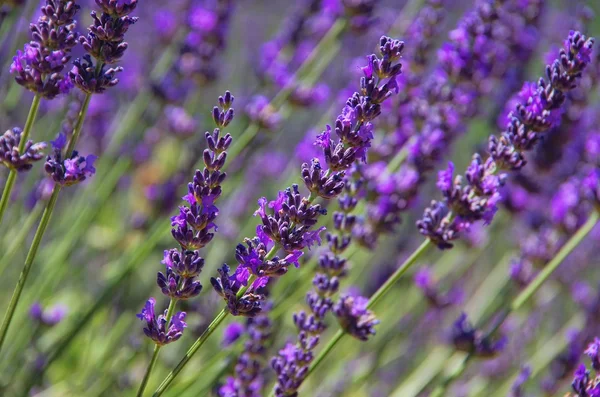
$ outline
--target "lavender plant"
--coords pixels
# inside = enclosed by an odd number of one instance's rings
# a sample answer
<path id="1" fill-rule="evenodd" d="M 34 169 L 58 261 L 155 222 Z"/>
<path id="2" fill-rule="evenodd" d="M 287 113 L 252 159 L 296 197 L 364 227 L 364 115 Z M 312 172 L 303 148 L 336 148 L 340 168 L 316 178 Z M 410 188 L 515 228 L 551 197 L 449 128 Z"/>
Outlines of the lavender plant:
<path id="1" fill-rule="evenodd" d="M 596 393 L 598 282 L 599 119 L 597 89 L 600 59 L 587 36 L 599 34 L 594 1 L 492 0 L 408 0 L 404 2 L 321 0 L 274 2 L 118 0 L 22 2 L 14 0 L 0 4 L 0 129 L 0 159 L 4 188 L 0 202 L 0 297 L 7 309 L 0 331 L 0 395 L 148 395 L 167 395 L 274 396 L 317 395 L 405 397 L 459 395 L 498 397 L 590 396 Z M 212 101 L 230 88 L 244 114 L 234 118 L 228 93 L 214 111 Z M 523 84 L 544 63 L 549 63 L 544 79 Z M 362 56 L 382 34 L 377 55 Z M 147 264 L 163 261 L 160 273 L 147 272 Z M 429 206 L 426 200 L 436 188 L 443 195 Z M 203 288 L 202 274 L 209 274 L 212 288 Z M 91 25 L 83 36 L 76 32 L 81 23 Z M 215 133 L 197 131 L 215 123 Z M 487 137 L 497 123 L 501 134 Z M 237 130 L 234 141 L 223 129 Z"/>

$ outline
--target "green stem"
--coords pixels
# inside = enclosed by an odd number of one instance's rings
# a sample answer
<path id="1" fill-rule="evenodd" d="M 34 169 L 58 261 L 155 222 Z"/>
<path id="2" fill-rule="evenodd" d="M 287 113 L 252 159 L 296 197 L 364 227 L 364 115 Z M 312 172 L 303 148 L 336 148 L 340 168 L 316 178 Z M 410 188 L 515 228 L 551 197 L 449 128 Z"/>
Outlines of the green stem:
<path id="1" fill-rule="evenodd" d="M 453 371 L 451 375 L 445 378 L 441 385 L 435 388 L 433 392 L 430 395 L 430 397 L 443 397 L 447 394 L 446 391 L 449 386 L 454 382 L 454 380 L 458 379 L 466 369 L 468 363 L 474 355 L 472 353 L 468 353 L 458 367 Z"/>
<path id="2" fill-rule="evenodd" d="M 154 351 L 144 376 L 137 393 L 136 397 L 142 397 L 148 382 L 153 369 L 157 361 L 158 355 L 160 350 L 162 346 L 158 344 L 155 344 Z M 177 300 L 172 298 L 171 298 L 169 306 L 167 312 L 166 323 L 168 327 L 174 312 L 176 306 Z"/>
<path id="3" fill-rule="evenodd" d="M 556 255 L 544 268 L 530 284 L 515 298 L 510 307 L 510 311 L 515 311 L 522 307 L 541 286 L 559 266 L 562 262 L 578 245 L 581 242 L 597 223 L 600 217 L 600 210 L 595 210 L 589 217 L 585 224 L 581 226 L 579 230 L 572 236 Z"/>
<path id="4" fill-rule="evenodd" d="M 17 284 L 13 292 L 12 297 L 0 328 L 0 352 L 6 338 L 8 330 L 33 263 L 41 242 L 50 220 L 58 198 L 61 188 L 61 184 L 55 184 L 52 194 L 45 208 L 39 225 L 36 231 Z M 87 94 L 78 118 L 73 135 L 67 147 L 66 158 L 70 156 L 76 143 L 76 141 L 80 135 L 91 97 L 91 94 Z"/>
<path id="5" fill-rule="evenodd" d="M 41 96 L 38 94 L 34 96 L 21 136 L 18 149 L 20 154 L 22 154 L 38 112 L 41 99 Z M 17 177 L 18 171 L 12 168 L 11 167 L 0 201 L 0 223 L 1 223 L 6 209 Z"/>
<path id="6" fill-rule="evenodd" d="M 205 331 L 201 335 L 194 343 L 186 353 L 182 360 L 178 364 L 168 375 L 154 392 L 153 397 L 157 397 L 163 394 L 168 387 L 185 366 L 191 358 L 205 342 L 208 338 L 220 325 L 229 313 L 226 309 L 222 309 L 209 325 Z"/>

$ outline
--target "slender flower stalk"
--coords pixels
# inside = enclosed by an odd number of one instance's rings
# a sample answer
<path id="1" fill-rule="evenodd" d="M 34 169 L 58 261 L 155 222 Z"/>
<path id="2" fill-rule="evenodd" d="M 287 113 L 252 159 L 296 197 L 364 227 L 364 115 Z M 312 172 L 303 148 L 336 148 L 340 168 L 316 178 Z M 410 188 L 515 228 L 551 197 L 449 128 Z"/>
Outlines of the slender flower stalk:
<path id="1" fill-rule="evenodd" d="M 41 77 L 35 62 L 39 62 L 44 50 L 42 46 L 32 45 L 26 48 L 26 53 L 32 52 L 39 55 L 34 58 L 19 59 L 25 55 L 18 53 L 12 68 L 18 73 L 17 81 L 31 90 L 41 90 L 46 97 L 52 98 L 57 95 L 61 89 L 71 82 L 86 93 L 73 133 L 69 140 L 61 133 L 53 143 L 54 153 L 47 158 L 45 170 L 55 183 L 50 199 L 46 205 L 6 312 L 0 330 L 0 351 L 6 338 L 12 319 L 44 234 L 48 226 L 62 187 L 79 183 L 95 173 L 93 163 L 96 157 L 92 155 L 85 157 L 79 156 L 75 148 L 81 134 L 91 99 L 93 93 L 102 93 L 105 89 L 119 83 L 114 74 L 123 68 L 110 69 L 104 72 L 105 63 L 116 63 L 123 55 L 128 45 L 124 40 L 124 34 L 137 18 L 126 15 L 135 9 L 138 1 L 134 0 L 125 7 L 111 0 L 97 0 L 97 4 L 104 10 L 100 18 L 92 11 L 94 22 L 89 28 L 88 37 L 80 36 L 79 41 L 87 52 L 95 57 L 97 61 L 95 67 L 89 54 L 83 57 L 87 60 L 84 65 L 78 60 L 73 62 L 74 66 L 67 78 L 57 74 L 44 81 Z M 61 48 L 51 54 L 57 57 L 56 66 L 60 72 L 69 59 L 65 51 L 75 46 L 75 35 L 71 32 L 72 28 L 66 28 L 61 25 L 66 21 L 72 23 L 73 17 L 78 8 L 73 2 L 47 0 L 47 6 L 42 11 L 45 16 L 54 15 L 59 28 L 52 30 L 52 26 L 44 21 L 32 26 L 34 37 L 39 37 Z M 50 63 L 51 59 L 47 55 L 42 62 Z"/>
<path id="2" fill-rule="evenodd" d="M 154 396 L 161 395 L 185 366 L 190 359 L 229 314 L 253 317 L 261 311 L 261 303 L 264 297 L 259 290 L 268 283 L 270 278 L 284 275 L 292 264 L 299 266 L 298 261 L 304 250 L 321 243 L 320 234 L 324 228 L 311 229 L 318 223 L 318 217 L 327 214 L 319 205 L 312 204 L 317 197 L 329 199 L 339 196 L 344 188 L 343 177 L 355 162 L 365 161 L 368 149 L 371 145 L 373 126 L 372 121 L 381 114 L 381 104 L 397 91 L 396 77 L 401 71 L 400 59 L 404 46 L 403 42 L 384 36 L 380 40 L 381 59 L 373 55 L 368 57 L 369 63 L 363 70 L 364 76 L 361 80 L 361 90 L 350 97 L 335 124 L 336 143 L 332 138 L 330 125 L 318 138 L 316 144 L 323 148 L 324 156 L 328 169 L 323 169 L 318 159 L 313 159 L 312 164 L 303 163 L 301 175 L 310 193 L 309 197 L 302 197 L 298 185 L 293 185 L 284 191 L 280 191 L 276 200 L 270 202 L 264 197 L 258 200 L 259 207 L 255 214 L 263 223 L 256 228 L 256 237 L 245 240 L 245 244 L 239 244 L 236 249 L 237 268 L 232 275 L 226 263 L 219 270 L 220 278 L 212 278 L 211 283 L 218 294 L 226 301 L 226 305 L 155 392 Z M 347 321 L 356 321 L 361 313 L 351 311 L 347 317 Z M 287 256 L 279 258 L 276 254 L 281 248 Z"/>

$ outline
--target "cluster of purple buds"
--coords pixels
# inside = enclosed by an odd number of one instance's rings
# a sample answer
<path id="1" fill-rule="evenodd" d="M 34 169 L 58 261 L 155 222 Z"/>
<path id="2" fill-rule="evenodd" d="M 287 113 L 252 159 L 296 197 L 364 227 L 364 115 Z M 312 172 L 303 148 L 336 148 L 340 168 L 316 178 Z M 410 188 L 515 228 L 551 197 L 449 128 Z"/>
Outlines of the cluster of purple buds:
<path id="1" fill-rule="evenodd" d="M 596 373 L 596 376 L 592 376 L 591 372 L 586 367 L 584 363 L 580 365 L 575 372 L 573 381 L 571 385 L 573 392 L 566 395 L 566 397 L 600 397 L 600 339 L 595 338 L 585 351 L 584 354 L 590 358 L 594 372 Z"/>
<path id="2" fill-rule="evenodd" d="M 24 51 L 17 51 L 10 68 L 10 72 L 15 75 L 16 82 L 25 87 L 36 94 L 48 99 L 52 99 L 61 93 L 67 93 L 72 86 L 70 80 L 62 73 L 65 66 L 70 60 L 70 52 L 77 42 L 74 30 L 76 25 L 75 16 L 80 7 L 73 0 L 46 0 L 41 9 L 42 14 L 36 24 L 30 24 L 32 41 L 24 46 Z"/>
<path id="3" fill-rule="evenodd" d="M 375 327 L 379 322 L 371 311 L 367 309 L 368 299 L 364 297 L 356 297 L 349 295 L 343 295 L 333 307 L 333 312 L 336 316 L 341 327 L 350 335 L 360 340 L 366 341 L 370 336 L 375 334 Z"/>
<path id="4" fill-rule="evenodd" d="M 420 289 L 430 305 L 437 309 L 444 309 L 450 307 L 450 306 L 459 304 L 463 298 L 463 293 L 459 290 L 451 290 L 445 294 L 440 292 L 438 284 L 433 278 L 433 273 L 430 267 L 421 267 L 416 273 L 414 277 L 415 285 Z"/>
<path id="5" fill-rule="evenodd" d="M 268 313 L 264 312 L 247 320 L 246 332 L 248 339 L 245 343 L 243 352 L 241 353 L 235 366 L 235 376 L 227 378 L 226 383 L 219 388 L 219 397 L 235 397 L 239 396 L 252 397 L 260 397 L 264 381 L 262 363 L 267 353 L 267 344 L 272 334 L 272 323 L 268 316 Z"/>
<path id="6" fill-rule="evenodd" d="M 46 143 L 42 142 L 34 144 L 32 140 L 28 140 L 25 144 L 24 149 L 22 154 L 20 154 L 19 147 L 21 140 L 22 129 L 16 127 L 6 131 L 0 138 L 0 161 L 8 168 L 21 172 L 30 170 L 35 162 L 43 158 L 43 154 L 42 151 L 46 148 Z"/>
<path id="7" fill-rule="evenodd" d="M 89 155 L 85 157 L 79 155 L 77 151 L 73 151 L 69 158 L 63 158 L 63 151 L 67 140 L 64 134 L 60 133 L 56 140 L 51 141 L 54 152 L 47 157 L 45 164 L 45 171 L 51 177 L 54 182 L 63 186 L 70 186 L 81 182 L 94 175 L 96 170 L 94 167 L 94 163 L 97 158 L 95 155 Z"/>
<path id="8" fill-rule="evenodd" d="M 166 267 L 165 274 L 159 272 L 157 276 L 157 283 L 163 294 L 173 299 L 184 300 L 192 298 L 198 295 L 203 288 L 199 281 L 194 279 L 200 274 L 204 265 L 204 259 L 200 256 L 197 250 L 193 251 L 185 250 L 181 252 L 177 249 L 165 250 L 163 263 Z"/>
<path id="9" fill-rule="evenodd" d="M 452 342 L 456 350 L 474 354 L 475 356 L 485 358 L 493 358 L 504 349 L 507 339 L 503 337 L 497 340 L 492 340 L 491 337 L 485 335 L 482 331 L 475 328 L 469 322 L 466 314 L 462 313 L 453 325 L 450 336 Z"/>
<path id="10" fill-rule="evenodd" d="M 526 164 L 524 152 L 531 150 L 542 133 L 550 128 L 566 98 L 565 93 L 574 88 L 583 71 L 591 59 L 593 39 L 588 39 L 580 33 L 571 31 L 564 47 L 553 64 L 546 67 L 547 80 L 540 79 L 535 90 L 526 103 L 518 104 L 510 116 L 506 131 L 498 138 L 491 135 L 488 146 L 489 158 L 484 161 L 476 154 L 465 175 L 466 185 L 463 186 L 463 177 L 452 178 L 453 165 L 446 171 L 440 172 L 438 186 L 446 199 L 442 202 L 434 201 L 417 223 L 420 232 L 427 237 L 441 249 L 452 247 L 451 241 L 459 236 L 460 231 L 466 229 L 475 221 L 484 220 L 489 223 L 492 219 L 497 208 L 496 205 L 500 197 L 499 189 L 506 178 L 505 173 L 495 176 L 497 171 L 519 170 Z"/>
<path id="11" fill-rule="evenodd" d="M 128 45 L 123 39 L 130 26 L 137 22 L 138 18 L 129 16 L 137 6 L 137 0 L 118 1 L 114 0 L 96 0 L 96 4 L 102 9 L 102 13 L 99 17 L 95 11 L 90 12 L 94 22 L 88 28 L 88 36 L 80 36 L 79 41 L 88 54 L 84 55 L 83 60 L 78 59 L 73 62 L 74 66 L 69 74 L 73 83 L 83 91 L 90 94 L 104 92 L 106 88 L 116 85 L 119 81 L 114 75 L 123 70 L 120 66 L 105 70 L 105 66 L 117 63 L 122 57 Z M 95 65 L 92 57 L 97 61 Z"/>
<path id="12" fill-rule="evenodd" d="M 145 306 L 140 313 L 136 315 L 140 320 L 147 322 L 143 332 L 158 345 L 165 345 L 179 339 L 182 335 L 184 329 L 188 326 L 185 322 L 186 312 L 179 312 L 174 314 L 167 325 L 167 311 L 157 317 L 155 314 L 155 304 L 156 302 L 154 298 L 149 298 Z"/>

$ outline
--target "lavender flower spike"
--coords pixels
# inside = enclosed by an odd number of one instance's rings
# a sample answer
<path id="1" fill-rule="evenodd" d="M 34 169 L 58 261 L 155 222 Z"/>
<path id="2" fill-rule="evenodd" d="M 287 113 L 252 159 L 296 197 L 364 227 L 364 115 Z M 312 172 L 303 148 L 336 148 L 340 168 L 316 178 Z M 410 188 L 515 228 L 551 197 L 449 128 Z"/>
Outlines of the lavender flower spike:
<path id="1" fill-rule="evenodd" d="M 526 165 L 524 153 L 532 149 L 543 133 L 555 125 L 566 98 L 566 93 L 576 87 L 583 71 L 591 61 L 591 54 L 594 40 L 586 37 L 579 32 L 571 31 L 557 59 L 546 67 L 546 80 L 542 78 L 537 82 L 537 89 L 533 91 L 526 102 L 517 104 L 515 108 L 510 114 L 506 129 L 499 138 L 495 136 L 489 137 L 488 157 L 485 161 L 476 153 L 464 176 L 453 176 L 454 167 L 451 163 L 448 169 L 439 173 L 438 186 L 444 197 L 443 202 L 432 202 L 431 207 L 427 208 L 422 219 L 416 223 L 420 233 L 427 237 L 441 249 L 452 248 L 451 241 L 459 237 L 461 231 L 468 229 L 472 223 L 483 220 L 487 223 L 492 222 L 500 197 L 500 189 L 507 177 L 506 171 L 519 170 Z"/>

